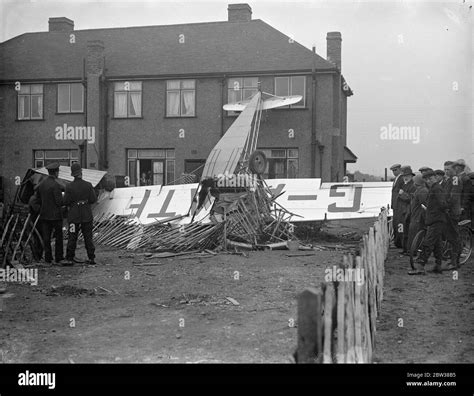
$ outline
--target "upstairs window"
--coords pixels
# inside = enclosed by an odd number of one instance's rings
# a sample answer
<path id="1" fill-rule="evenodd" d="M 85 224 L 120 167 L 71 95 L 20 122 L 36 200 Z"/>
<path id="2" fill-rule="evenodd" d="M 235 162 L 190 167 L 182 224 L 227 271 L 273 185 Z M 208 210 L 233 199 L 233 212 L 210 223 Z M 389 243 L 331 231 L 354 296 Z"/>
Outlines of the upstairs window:
<path id="1" fill-rule="evenodd" d="M 228 79 L 228 103 L 235 103 L 247 100 L 253 97 L 257 93 L 258 89 L 258 77 L 247 77 L 243 78 L 232 78 Z"/>
<path id="2" fill-rule="evenodd" d="M 43 84 L 21 84 L 20 90 L 18 93 L 18 120 L 26 120 L 43 119 Z"/>
<path id="3" fill-rule="evenodd" d="M 72 84 L 58 84 L 57 97 L 57 113 L 83 113 L 84 109 L 84 86 L 80 83 L 74 83 Z"/>
<path id="4" fill-rule="evenodd" d="M 126 81 L 124 82 L 118 82 L 114 84 L 114 118 L 138 118 L 142 116 L 142 82 L 132 81 Z"/>
<path id="5" fill-rule="evenodd" d="M 166 117 L 191 117 L 195 116 L 195 98 L 196 94 L 195 89 L 195 80 L 168 80 L 166 88 Z"/>
<path id="6" fill-rule="evenodd" d="M 285 106 L 287 108 L 304 108 L 306 105 L 306 76 L 289 76 L 285 77 L 275 77 L 275 95 L 285 97 L 285 96 L 300 95 L 303 97 L 301 101 L 293 105 Z"/>

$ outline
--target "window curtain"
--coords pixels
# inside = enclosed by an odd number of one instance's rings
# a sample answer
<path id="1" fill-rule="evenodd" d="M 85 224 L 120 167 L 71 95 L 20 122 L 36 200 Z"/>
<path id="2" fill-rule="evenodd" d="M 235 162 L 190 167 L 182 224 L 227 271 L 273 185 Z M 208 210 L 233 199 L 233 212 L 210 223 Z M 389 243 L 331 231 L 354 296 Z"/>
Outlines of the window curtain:
<path id="1" fill-rule="evenodd" d="M 182 94 L 183 103 L 182 106 L 182 115 L 189 116 L 193 116 L 194 114 L 195 102 L 194 97 L 195 99 L 195 92 L 193 91 L 183 91 Z"/>
<path id="2" fill-rule="evenodd" d="M 130 115 L 135 116 L 141 116 L 141 92 L 137 93 L 130 93 Z"/>
<path id="3" fill-rule="evenodd" d="M 32 101 L 31 118 L 43 118 L 43 97 L 41 96 L 32 96 L 31 101 Z"/>
<path id="4" fill-rule="evenodd" d="M 114 106 L 115 107 L 114 112 L 115 117 L 126 117 L 127 115 L 127 94 L 125 93 L 115 93 L 115 97 Z"/>
<path id="5" fill-rule="evenodd" d="M 172 91 L 167 93 L 167 116 L 179 116 L 179 110 L 180 102 L 179 91 Z"/>
<path id="6" fill-rule="evenodd" d="M 27 118 L 29 112 L 28 105 L 29 96 L 19 96 L 18 101 L 18 117 L 19 119 L 23 119 Z M 28 108 L 28 112 L 27 110 Z"/>

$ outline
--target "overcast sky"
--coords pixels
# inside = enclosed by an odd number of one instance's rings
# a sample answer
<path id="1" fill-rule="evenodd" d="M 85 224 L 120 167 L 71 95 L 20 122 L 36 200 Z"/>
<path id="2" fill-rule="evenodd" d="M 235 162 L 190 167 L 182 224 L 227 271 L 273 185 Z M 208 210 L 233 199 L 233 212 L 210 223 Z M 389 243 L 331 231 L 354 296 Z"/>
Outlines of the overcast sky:
<path id="1" fill-rule="evenodd" d="M 441 3 L 408 1 L 365 1 L 316 1 L 298 2 L 257 0 L 248 2 L 252 9 L 254 19 L 261 19 L 309 48 L 315 45 L 318 54 L 326 58 L 326 32 L 339 30 L 342 35 L 342 72 L 355 94 L 348 101 L 348 146 L 360 159 L 348 169 L 380 175 L 393 163 L 410 164 L 415 170 L 424 164 L 439 169 L 445 160 L 464 158 L 474 169 L 474 145 L 472 115 L 473 107 L 472 82 L 474 73 L 473 20 L 472 2 L 460 0 Z M 219 21 L 227 20 L 227 4 L 245 1 L 193 1 L 175 2 L 153 1 L 98 1 L 0 0 L 0 42 L 27 32 L 48 31 L 48 17 L 64 16 L 74 20 L 76 30 L 83 29 Z M 395 133 L 401 127 L 411 127 L 406 139 L 397 141 Z"/>

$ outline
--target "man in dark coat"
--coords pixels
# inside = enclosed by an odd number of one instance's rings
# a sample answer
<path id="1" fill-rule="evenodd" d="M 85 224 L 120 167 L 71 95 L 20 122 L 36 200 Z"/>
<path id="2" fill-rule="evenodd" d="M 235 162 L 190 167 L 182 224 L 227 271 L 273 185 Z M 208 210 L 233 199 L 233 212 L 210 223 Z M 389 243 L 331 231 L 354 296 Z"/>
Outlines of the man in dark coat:
<path id="1" fill-rule="evenodd" d="M 445 173 L 443 170 L 439 169 L 438 169 L 434 171 L 437 181 L 443 188 L 444 189 L 446 182 Z"/>
<path id="2" fill-rule="evenodd" d="M 55 261 L 58 265 L 64 259 L 63 244 L 62 221 L 62 215 L 61 206 L 63 205 L 62 192 L 62 186 L 56 181 L 59 173 L 59 163 L 53 163 L 46 167 L 49 173 L 48 177 L 41 182 L 37 188 L 36 193 L 36 201 L 40 206 L 40 212 L 41 224 L 40 228 L 44 246 L 44 258 L 46 263 L 52 263 L 51 234 L 54 229 L 55 245 Z"/>
<path id="3" fill-rule="evenodd" d="M 82 179 L 82 171 L 81 167 L 77 162 L 71 165 L 71 174 L 74 178 L 74 181 L 67 185 L 64 200 L 64 204 L 69 207 L 68 218 L 69 228 L 66 258 L 68 265 L 73 265 L 79 231 L 82 230 L 83 235 L 88 258 L 87 264 L 95 265 L 95 248 L 93 242 L 93 237 L 92 233 L 93 225 L 93 217 L 91 208 L 91 204 L 95 203 L 97 199 L 94 189 L 90 183 Z"/>
<path id="4" fill-rule="evenodd" d="M 399 234 L 398 229 L 399 220 L 400 216 L 398 204 L 398 194 L 401 187 L 404 183 L 403 178 L 401 175 L 401 164 L 395 164 L 390 167 L 395 177 L 395 179 L 392 186 L 391 205 L 393 212 L 392 221 L 394 236 L 394 243 L 396 247 L 401 248 L 402 246 L 402 234 Z"/>
<path id="5" fill-rule="evenodd" d="M 417 174 L 413 179 L 414 184 L 416 189 L 410 204 L 410 219 L 408 237 L 408 241 L 407 245 L 409 250 L 416 234 L 424 227 L 425 223 L 425 210 L 423 206 L 426 208 L 427 202 L 428 193 L 429 193 L 426 183 L 421 174 Z"/>
<path id="6" fill-rule="evenodd" d="M 458 223 L 461 217 L 462 184 L 461 179 L 456 175 L 455 162 L 451 161 L 446 161 L 444 164 L 444 168 L 445 172 L 448 177 L 445 188 L 446 200 L 448 206 L 447 217 L 447 221 L 445 225 L 445 234 L 448 241 L 451 245 L 451 256 L 447 269 L 457 269 L 459 266 L 459 256 L 461 252 L 461 247 L 459 229 Z"/>
<path id="7" fill-rule="evenodd" d="M 412 179 L 413 179 L 414 174 L 410 166 L 401 166 L 401 175 L 403 178 L 404 183 L 401 187 L 398 193 L 397 204 L 399 208 L 399 215 L 398 232 L 403 234 L 402 239 L 402 247 L 403 249 L 401 253 L 408 256 L 409 245 L 408 247 L 408 237 L 410 218 L 410 203 L 413 195 L 415 191 L 415 187 Z"/>
<path id="8" fill-rule="evenodd" d="M 446 221 L 446 211 L 448 207 L 445 198 L 444 191 L 437 181 L 435 173 L 431 171 L 426 173 L 424 177 L 430 188 L 427 200 L 427 207 L 425 217 L 425 222 L 427 226 L 427 230 L 423 244 L 422 251 L 419 257 L 415 262 L 415 269 L 408 272 L 410 275 L 425 274 L 425 266 L 432 252 L 434 252 L 435 260 L 435 267 L 433 272 L 437 273 L 441 273 L 442 255 L 442 233 L 444 225 Z"/>
<path id="9" fill-rule="evenodd" d="M 460 159 L 455 162 L 454 167 L 456 174 L 460 181 L 462 187 L 461 204 L 461 219 L 471 219 L 471 202 L 473 198 L 474 191 L 472 191 L 472 184 L 470 178 L 465 170 L 466 166 L 464 159 Z"/>

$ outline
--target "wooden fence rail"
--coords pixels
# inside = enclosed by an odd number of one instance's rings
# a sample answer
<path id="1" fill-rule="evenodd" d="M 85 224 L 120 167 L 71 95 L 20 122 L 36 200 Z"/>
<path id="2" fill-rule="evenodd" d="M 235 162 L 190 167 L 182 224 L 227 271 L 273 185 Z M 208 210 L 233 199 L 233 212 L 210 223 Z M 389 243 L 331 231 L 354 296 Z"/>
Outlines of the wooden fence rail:
<path id="1" fill-rule="evenodd" d="M 387 211 L 383 208 L 380 215 L 361 242 L 359 255 L 348 254 L 344 256 L 341 264 L 334 268 L 326 269 L 325 281 L 316 289 L 306 289 L 298 297 L 298 344 L 295 356 L 296 363 L 371 363 L 375 346 L 376 320 L 380 311 L 383 297 L 384 263 L 387 256 L 390 243 L 391 225 L 388 221 Z"/>

